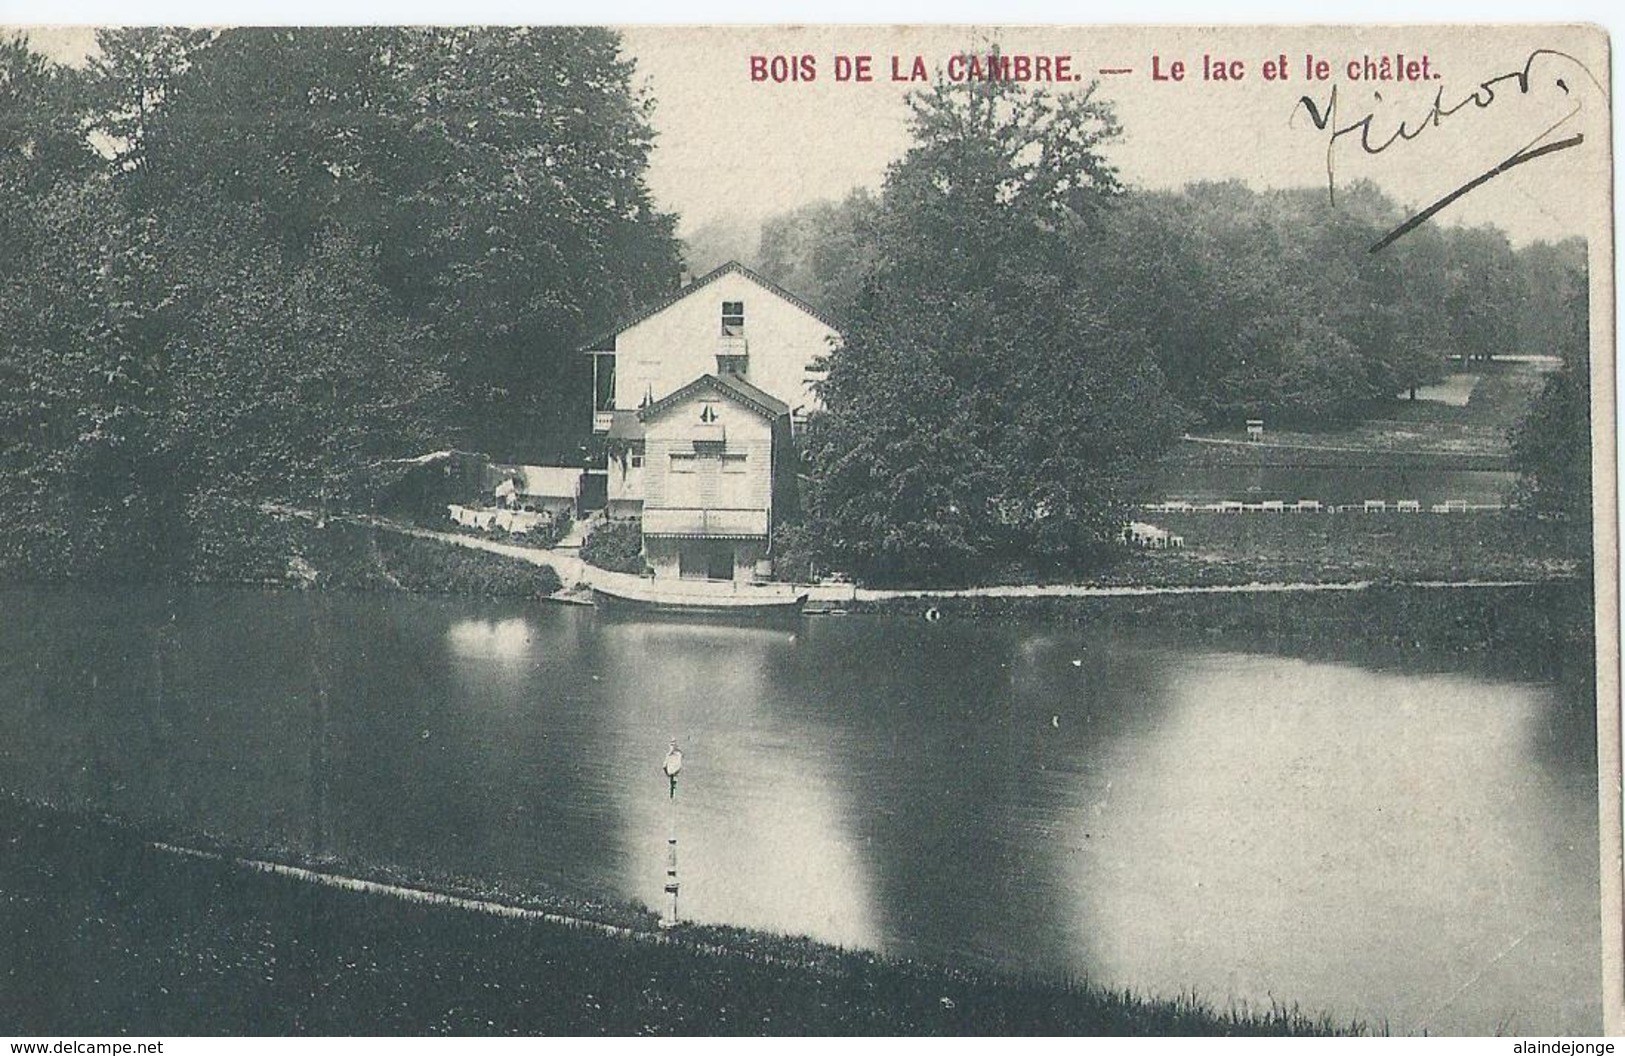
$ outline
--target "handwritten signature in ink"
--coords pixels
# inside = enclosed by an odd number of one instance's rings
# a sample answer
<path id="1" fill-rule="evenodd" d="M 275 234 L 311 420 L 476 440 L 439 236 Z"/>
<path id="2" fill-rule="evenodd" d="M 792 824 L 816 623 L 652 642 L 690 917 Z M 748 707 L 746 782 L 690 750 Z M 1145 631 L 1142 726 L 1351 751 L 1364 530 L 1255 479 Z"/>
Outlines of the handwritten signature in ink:
<path id="1" fill-rule="evenodd" d="M 1369 248 L 1375 254 L 1475 189 L 1518 166 L 1555 153 L 1580 146 L 1586 140 L 1581 132 L 1555 139 L 1584 109 L 1564 75 L 1570 66 L 1550 69 L 1552 63 L 1572 65 L 1601 90 L 1601 84 L 1577 58 L 1561 51 L 1543 48 L 1532 51 L 1521 68 L 1486 79 L 1466 96 L 1446 106 L 1444 87 L 1439 88 L 1429 109 L 1414 124 L 1403 120 L 1385 138 L 1375 131 L 1376 113 L 1368 113 L 1348 123 L 1340 123 L 1340 101 L 1336 84 L 1323 104 L 1306 95 L 1300 98 L 1292 113 L 1304 110 L 1317 131 L 1331 131 L 1327 141 L 1328 191 L 1335 197 L 1334 151 L 1344 137 L 1354 137 L 1365 154 L 1377 155 L 1443 125 L 1446 119 L 1466 109 L 1485 110 L 1514 87 L 1519 95 L 1529 96 L 1536 91 L 1557 90 L 1554 100 L 1569 104 L 1564 112 L 1509 157 L 1446 194 L 1384 235 Z"/>

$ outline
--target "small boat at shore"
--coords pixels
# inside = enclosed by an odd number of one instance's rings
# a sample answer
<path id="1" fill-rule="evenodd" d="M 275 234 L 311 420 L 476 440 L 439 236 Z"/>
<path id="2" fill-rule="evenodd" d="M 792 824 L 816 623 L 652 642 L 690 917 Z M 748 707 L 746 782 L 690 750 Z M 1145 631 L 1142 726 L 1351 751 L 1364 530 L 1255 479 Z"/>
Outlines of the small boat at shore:
<path id="1" fill-rule="evenodd" d="M 617 610 L 751 618 L 793 617 L 800 615 L 809 595 L 793 585 L 776 583 L 750 584 L 696 580 L 659 581 L 642 577 L 618 576 L 612 581 L 605 579 L 595 580 L 591 585 L 594 604 L 608 610 Z"/>

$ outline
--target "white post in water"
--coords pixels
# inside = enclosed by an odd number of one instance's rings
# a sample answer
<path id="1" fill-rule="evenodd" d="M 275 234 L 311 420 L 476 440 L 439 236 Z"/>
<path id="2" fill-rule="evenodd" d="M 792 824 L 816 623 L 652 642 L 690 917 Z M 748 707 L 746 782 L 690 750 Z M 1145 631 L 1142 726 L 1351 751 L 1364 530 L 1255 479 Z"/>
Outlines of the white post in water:
<path id="1" fill-rule="evenodd" d="M 677 876 L 677 838 L 675 796 L 678 775 L 682 767 L 682 753 L 673 738 L 661 769 L 669 780 L 668 819 L 668 849 L 665 890 L 666 898 L 660 925 L 663 929 L 678 925 L 678 900 L 679 884 Z"/>

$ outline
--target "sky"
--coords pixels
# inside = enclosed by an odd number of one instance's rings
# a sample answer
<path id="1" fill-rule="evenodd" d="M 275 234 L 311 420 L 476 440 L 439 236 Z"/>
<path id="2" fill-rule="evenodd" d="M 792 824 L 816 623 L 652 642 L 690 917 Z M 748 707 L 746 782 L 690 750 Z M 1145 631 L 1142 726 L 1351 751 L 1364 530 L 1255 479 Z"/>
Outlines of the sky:
<path id="1" fill-rule="evenodd" d="M 901 55 L 905 73 L 919 54 L 933 71 L 953 53 L 997 42 L 1005 53 L 1065 55 L 1090 79 L 1056 87 L 1075 92 L 1098 80 L 1097 94 L 1113 102 L 1125 132 L 1108 153 L 1130 185 L 1166 189 L 1201 180 L 1241 179 L 1256 187 L 1327 186 L 1327 139 L 1297 102 L 1306 94 L 1323 107 L 1334 85 L 1346 123 L 1373 114 L 1373 140 L 1384 138 L 1400 120 L 1423 125 L 1438 92 L 1446 108 L 1470 96 L 1486 80 L 1521 69 L 1536 48 L 1558 48 L 1581 61 L 1552 58 L 1531 69 L 1533 89 L 1526 97 L 1507 81 L 1488 107 L 1470 106 L 1379 155 L 1365 155 L 1351 135 L 1340 138 L 1331 156 L 1337 186 L 1369 178 L 1406 206 L 1418 210 L 1507 159 L 1563 115 L 1570 119 L 1551 139 L 1584 133 L 1587 142 L 1507 171 L 1440 213 L 1440 222 L 1500 225 L 1519 243 L 1585 233 L 1607 223 L 1609 182 L 1605 41 L 1596 31 L 1570 28 L 1488 30 L 1469 35 L 1459 28 L 1302 29 L 1069 27 L 1000 30 L 845 26 L 794 29 L 633 27 L 622 30 L 627 49 L 657 103 L 653 121 L 660 136 L 648 179 L 659 201 L 683 217 L 683 231 L 733 217 L 758 217 L 811 201 L 840 198 L 854 186 L 876 187 L 910 142 L 904 94 L 915 85 L 891 82 L 890 55 Z M 1420 84 L 1364 83 L 1346 78 L 1348 60 L 1395 53 L 1428 58 L 1431 79 Z M 814 82 L 753 82 L 751 57 L 811 54 L 817 66 Z M 866 84 L 833 81 L 835 55 L 874 55 L 876 80 Z M 1246 63 L 1241 81 L 1200 80 L 1203 55 Z M 1324 56 L 1335 73 L 1325 82 L 1303 80 L 1305 55 Z M 1188 65 L 1184 82 L 1152 80 L 1152 58 L 1165 76 L 1177 60 Z M 1262 63 L 1286 55 L 1287 80 L 1265 81 Z M 1100 69 L 1133 69 L 1131 74 L 1096 74 Z"/>
<path id="2" fill-rule="evenodd" d="M 1093 90 L 1113 104 L 1125 131 L 1107 152 L 1130 185 L 1161 190 L 1200 180 L 1240 179 L 1255 187 L 1344 186 L 1356 179 L 1371 179 L 1405 206 L 1419 210 L 1510 157 L 1562 115 L 1570 118 L 1548 141 L 1581 132 L 1586 142 L 1499 175 L 1440 212 L 1441 224 L 1497 224 L 1519 244 L 1600 230 L 1610 222 L 1605 39 L 1596 30 L 1573 27 L 1463 30 L 1459 27 L 1302 28 L 1089 26 L 1006 28 L 845 26 L 791 28 L 624 26 L 625 51 L 637 64 L 636 80 L 654 96 L 657 141 L 648 180 L 660 206 L 679 215 L 685 235 L 711 223 L 753 228 L 766 216 L 819 200 L 839 199 L 855 187 L 879 188 L 887 166 L 906 150 L 910 139 L 905 94 L 921 84 L 892 81 L 891 56 L 898 56 L 905 74 L 919 55 L 932 75 L 955 53 L 997 45 L 1005 54 L 1064 55 L 1082 80 L 1054 86 L 1055 91 Z M 1371 114 L 1373 139 L 1384 139 L 1401 120 L 1421 125 L 1437 96 L 1448 107 L 1472 94 L 1486 80 L 1519 70 L 1539 47 L 1561 50 L 1579 61 L 1553 58 L 1532 67 L 1532 90 L 1526 97 L 1505 81 L 1490 106 L 1467 108 L 1378 155 L 1368 155 L 1347 135 L 1332 146 L 1333 178 L 1328 181 L 1328 139 L 1298 102 L 1306 95 L 1323 108 L 1336 87 L 1341 126 Z M 1350 81 L 1346 63 L 1396 53 L 1429 60 L 1430 80 L 1408 84 Z M 751 80 L 752 56 L 812 56 L 816 78 L 783 83 Z M 90 47 L 90 29 L 34 29 L 35 45 L 58 58 L 74 60 Z M 874 81 L 835 81 L 835 55 L 872 55 Z M 1246 64 L 1240 81 L 1202 80 L 1203 56 Z M 1309 54 L 1326 58 L 1332 73 L 1324 82 L 1303 79 Z M 1265 80 L 1263 63 L 1285 56 L 1285 80 Z M 1186 63 L 1185 81 L 1172 80 L 1173 62 Z"/>

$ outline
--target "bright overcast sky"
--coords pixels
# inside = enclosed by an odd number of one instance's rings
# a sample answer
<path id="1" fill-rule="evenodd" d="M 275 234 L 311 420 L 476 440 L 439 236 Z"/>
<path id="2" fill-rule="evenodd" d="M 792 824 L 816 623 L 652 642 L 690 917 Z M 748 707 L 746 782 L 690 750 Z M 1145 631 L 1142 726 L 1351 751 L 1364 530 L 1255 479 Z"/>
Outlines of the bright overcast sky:
<path id="1" fill-rule="evenodd" d="M 1331 30 L 1307 29 L 1065 27 L 985 30 L 848 26 L 799 29 L 635 27 L 622 30 L 628 51 L 657 103 L 654 119 L 659 134 L 649 180 L 662 207 L 681 214 L 683 232 L 717 221 L 752 223 L 775 212 L 881 183 L 886 166 L 907 148 L 906 85 L 890 82 L 890 56 L 922 56 L 933 70 L 956 51 L 997 41 L 1005 52 L 1069 56 L 1074 68 L 1094 78 L 1100 69 L 1133 69 L 1133 73 L 1100 75 L 1100 93 L 1115 104 L 1126 133 L 1110 152 L 1129 184 L 1157 189 L 1197 180 L 1241 178 L 1256 187 L 1326 185 L 1327 134 L 1316 130 L 1297 101 L 1304 93 L 1323 102 L 1337 84 L 1345 123 L 1374 113 L 1373 133 L 1384 137 L 1401 118 L 1416 126 L 1440 91 L 1446 106 L 1466 98 L 1483 80 L 1521 69 L 1534 48 L 1559 48 L 1581 61 L 1536 67 L 1539 90 L 1526 97 L 1504 85 L 1491 106 L 1468 108 L 1377 156 L 1367 156 L 1347 137 L 1332 152 L 1337 182 L 1371 178 L 1407 207 L 1420 209 L 1506 159 L 1576 105 L 1579 109 L 1550 140 L 1583 133 L 1588 142 L 1519 167 L 1484 184 L 1439 214 L 1442 223 L 1497 223 L 1519 242 L 1598 231 L 1609 222 L 1606 94 L 1589 76 L 1607 77 L 1601 36 L 1586 30 L 1487 29 L 1470 38 L 1459 28 Z M 1428 57 L 1439 79 L 1420 84 L 1360 84 L 1342 75 L 1349 59 L 1395 53 Z M 818 78 L 810 83 L 755 83 L 750 78 L 751 55 L 813 55 Z M 89 29 L 34 30 L 37 45 L 59 58 L 84 54 Z M 867 84 L 833 82 L 835 54 L 873 55 L 876 80 Z M 1203 55 L 1244 60 L 1247 75 L 1235 84 L 1199 80 Z M 1323 84 L 1306 84 L 1301 71 L 1307 53 L 1326 56 L 1337 72 Z M 1164 69 L 1182 59 L 1189 70 L 1184 83 L 1151 79 L 1153 55 Z M 1264 81 L 1261 63 L 1286 54 L 1287 80 Z M 1561 74 L 1569 93 L 1558 96 L 1548 83 Z"/>
<path id="2" fill-rule="evenodd" d="M 1066 54 L 1084 72 L 1131 67 L 1134 73 L 1101 76 L 1100 94 L 1114 102 L 1126 133 L 1110 153 L 1130 184 L 1163 189 L 1198 180 L 1241 178 L 1256 187 L 1326 185 L 1327 138 L 1295 104 L 1304 93 L 1323 101 L 1338 83 L 1344 124 L 1374 112 L 1373 139 L 1403 118 L 1418 125 L 1442 89 L 1445 106 L 1466 98 L 1483 80 L 1521 69 L 1536 47 L 1558 47 L 1582 61 L 1579 66 L 1559 59 L 1535 68 L 1538 89 L 1526 97 L 1504 85 L 1490 107 L 1472 106 L 1377 156 L 1367 156 L 1347 136 L 1332 154 L 1338 183 L 1370 178 L 1407 206 L 1418 210 L 1515 154 L 1576 104 L 1582 108 L 1550 140 L 1582 132 L 1588 142 L 1519 167 L 1482 185 L 1439 215 L 1444 222 L 1499 224 L 1519 242 L 1582 233 L 1608 223 L 1608 129 L 1605 92 L 1587 73 L 1606 79 L 1608 67 L 1601 36 L 1577 30 L 1488 30 L 1469 40 L 1460 29 L 1274 30 L 1220 29 L 1031 28 L 1001 31 L 997 37 L 1005 53 Z M 924 55 L 932 67 L 968 43 L 987 43 L 987 31 L 946 28 L 674 29 L 645 27 L 623 30 L 627 46 L 658 102 L 654 121 L 661 135 L 649 179 L 663 206 L 682 213 L 685 229 L 732 216 L 756 217 L 819 198 L 838 198 L 855 185 L 875 187 L 908 144 L 905 86 L 890 84 L 889 55 Z M 1440 78 L 1423 84 L 1358 84 L 1336 75 L 1322 85 L 1305 84 L 1301 67 L 1308 52 L 1326 56 L 1337 70 L 1365 54 L 1427 55 Z M 750 56 L 811 53 L 818 63 L 818 80 L 811 83 L 752 83 Z M 875 55 L 877 78 L 871 84 L 833 84 L 831 64 L 836 53 Z M 1243 59 L 1248 74 L 1238 83 L 1199 82 L 1203 54 Z M 1151 80 L 1152 55 L 1165 67 L 1182 58 L 1191 70 L 1183 84 Z M 1267 83 L 1260 74 L 1263 60 L 1288 55 L 1288 81 Z M 1570 91 L 1565 95 L 1550 84 L 1560 75 Z"/>

